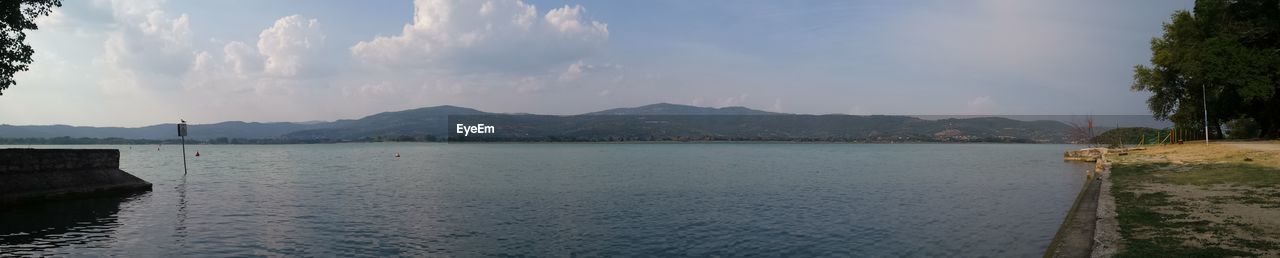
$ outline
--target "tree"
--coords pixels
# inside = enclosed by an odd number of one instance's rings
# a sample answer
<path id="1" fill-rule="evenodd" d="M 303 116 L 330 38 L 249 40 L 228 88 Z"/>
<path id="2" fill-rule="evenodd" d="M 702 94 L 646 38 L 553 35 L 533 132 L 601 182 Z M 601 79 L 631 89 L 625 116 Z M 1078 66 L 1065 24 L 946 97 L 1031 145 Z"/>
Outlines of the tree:
<path id="1" fill-rule="evenodd" d="M 1085 118 L 1083 122 L 1069 122 L 1068 125 L 1070 126 L 1067 137 L 1069 142 L 1080 144 L 1084 144 L 1090 148 L 1094 147 L 1097 139 L 1093 117 L 1090 116 Z"/>
<path id="2" fill-rule="evenodd" d="M 1267 137 L 1280 137 L 1280 83 L 1280 0 L 1239 1 L 1235 0 L 1200 0 L 1195 3 L 1194 12 L 1183 10 L 1174 12 L 1170 22 L 1163 24 L 1164 34 L 1151 40 L 1151 66 L 1137 65 L 1134 69 L 1133 91 L 1145 91 L 1153 93 L 1146 101 L 1155 118 L 1172 121 L 1181 127 L 1201 128 L 1205 126 L 1203 104 L 1208 106 L 1208 126 L 1215 137 L 1222 137 L 1221 125 L 1227 121 L 1248 117 L 1257 122 L 1263 135 Z"/>
<path id="3" fill-rule="evenodd" d="M 28 70 L 28 65 L 32 62 L 33 48 L 25 43 L 26 37 L 25 30 L 34 30 L 39 29 L 33 19 L 38 17 L 48 15 L 54 7 L 61 7 L 60 0 L 5 0 L 0 2 L 0 95 L 3 95 L 3 90 L 17 83 L 12 79 L 17 72 Z"/>
<path id="4" fill-rule="evenodd" d="M 1257 123 L 1251 119 L 1247 118 L 1242 118 L 1226 122 L 1227 129 L 1228 127 L 1227 137 L 1231 139 L 1251 139 L 1257 137 L 1259 129 Z"/>

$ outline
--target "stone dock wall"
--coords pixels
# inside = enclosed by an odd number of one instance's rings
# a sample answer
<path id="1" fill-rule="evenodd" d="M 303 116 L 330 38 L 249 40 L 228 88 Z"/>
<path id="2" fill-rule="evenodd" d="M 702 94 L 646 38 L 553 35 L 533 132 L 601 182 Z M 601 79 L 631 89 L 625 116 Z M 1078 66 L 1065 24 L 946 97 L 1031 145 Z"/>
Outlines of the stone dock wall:
<path id="1" fill-rule="evenodd" d="M 1087 171 L 1085 183 L 1054 238 L 1046 250 L 1044 257 L 1112 257 L 1115 253 L 1118 234 L 1115 227 L 1115 204 L 1110 192 L 1111 184 L 1109 180 L 1110 170 L 1110 164 L 1107 159 L 1107 154 L 1113 150 L 1103 148 L 1088 148 L 1064 152 L 1064 161 L 1080 161 L 1094 163 L 1094 169 Z"/>
<path id="2" fill-rule="evenodd" d="M 1112 186 L 1112 181 L 1110 180 L 1111 168 L 1111 163 L 1108 162 L 1104 154 L 1097 162 L 1096 165 L 1098 172 L 1096 178 L 1100 183 L 1100 189 L 1096 213 L 1097 220 L 1095 226 L 1094 240 L 1093 249 L 1090 257 L 1113 257 L 1119 250 L 1120 237 L 1115 200 L 1111 192 Z"/>
<path id="3" fill-rule="evenodd" d="M 110 149 L 0 149 L 0 209 L 11 207 L 21 204 L 36 203 L 58 199 L 87 197 L 149 191 L 152 184 L 119 169 L 120 150 Z"/>

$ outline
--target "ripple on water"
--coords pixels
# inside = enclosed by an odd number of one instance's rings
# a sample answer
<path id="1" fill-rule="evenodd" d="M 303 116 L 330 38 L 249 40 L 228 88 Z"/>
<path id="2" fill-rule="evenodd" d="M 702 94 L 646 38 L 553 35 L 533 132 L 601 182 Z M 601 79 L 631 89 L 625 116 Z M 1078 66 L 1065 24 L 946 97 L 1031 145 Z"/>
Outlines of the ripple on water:
<path id="1" fill-rule="evenodd" d="M 0 215 L 0 256 L 89 255 L 148 256 L 856 256 L 1035 256 L 1042 252 L 1082 182 L 1077 167 L 1051 159 L 1068 146 L 1048 145 L 648 144 L 336 144 L 328 145 L 198 145 L 203 157 L 191 160 L 186 178 L 175 148 L 122 148 L 122 168 L 156 184 L 153 192 L 128 198 L 66 203 Z"/>

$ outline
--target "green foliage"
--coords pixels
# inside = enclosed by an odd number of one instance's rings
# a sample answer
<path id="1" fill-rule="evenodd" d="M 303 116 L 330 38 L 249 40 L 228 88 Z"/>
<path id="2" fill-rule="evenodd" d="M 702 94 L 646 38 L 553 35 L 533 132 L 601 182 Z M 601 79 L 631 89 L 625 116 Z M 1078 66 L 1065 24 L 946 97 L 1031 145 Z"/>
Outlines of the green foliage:
<path id="1" fill-rule="evenodd" d="M 26 35 L 24 30 L 34 30 L 39 29 L 33 19 L 42 16 L 47 15 L 51 12 L 52 8 L 61 6 L 60 0 L 5 0 L 0 2 L 0 95 L 4 94 L 3 90 L 16 83 L 13 79 L 14 74 L 20 71 L 26 71 L 28 68 L 27 64 L 32 63 L 33 48 L 25 43 Z"/>
<path id="2" fill-rule="evenodd" d="M 1260 129 L 1256 121 L 1251 118 L 1239 118 L 1227 122 L 1227 129 L 1228 127 L 1227 137 L 1233 139 L 1251 139 L 1259 137 Z"/>
<path id="3" fill-rule="evenodd" d="M 1136 144 L 1144 138 L 1142 134 L 1146 134 L 1150 137 L 1155 137 L 1156 132 L 1160 132 L 1160 130 L 1151 128 L 1115 128 L 1117 129 L 1112 129 L 1097 135 L 1097 137 L 1093 137 L 1093 142 L 1105 144 L 1115 144 L 1119 143 L 1130 144 Z"/>
<path id="4" fill-rule="evenodd" d="M 1184 10 L 1175 12 L 1164 26 L 1164 35 L 1151 40 L 1151 66 L 1135 65 L 1132 90 L 1152 92 L 1147 103 L 1156 118 L 1169 120 L 1182 127 L 1197 128 L 1204 127 L 1203 106 L 1207 102 L 1211 132 L 1222 137 L 1218 124 L 1237 118 L 1250 118 L 1257 122 L 1261 133 L 1267 137 L 1280 137 L 1280 72 L 1280 0 L 1242 1 L 1214 0 L 1201 0 L 1196 2 L 1194 12 Z"/>
<path id="5" fill-rule="evenodd" d="M 1129 147 L 1139 143 L 1146 144 L 1155 144 L 1164 137 L 1169 134 L 1169 130 L 1164 130 L 1152 128 L 1115 128 L 1102 133 L 1093 138 L 1093 143 L 1104 144 L 1109 147 L 1118 147 L 1128 145 Z"/>

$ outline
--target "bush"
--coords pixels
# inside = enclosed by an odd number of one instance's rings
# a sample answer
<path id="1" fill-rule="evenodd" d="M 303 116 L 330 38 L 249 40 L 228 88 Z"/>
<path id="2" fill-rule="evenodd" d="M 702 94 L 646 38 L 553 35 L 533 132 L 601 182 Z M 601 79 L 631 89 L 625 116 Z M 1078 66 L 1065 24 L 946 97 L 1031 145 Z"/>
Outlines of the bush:
<path id="1" fill-rule="evenodd" d="M 1226 125 L 1228 129 L 1226 133 L 1228 139 L 1249 139 L 1258 138 L 1260 133 L 1260 127 L 1258 123 L 1251 118 L 1240 118 L 1229 121 Z"/>

